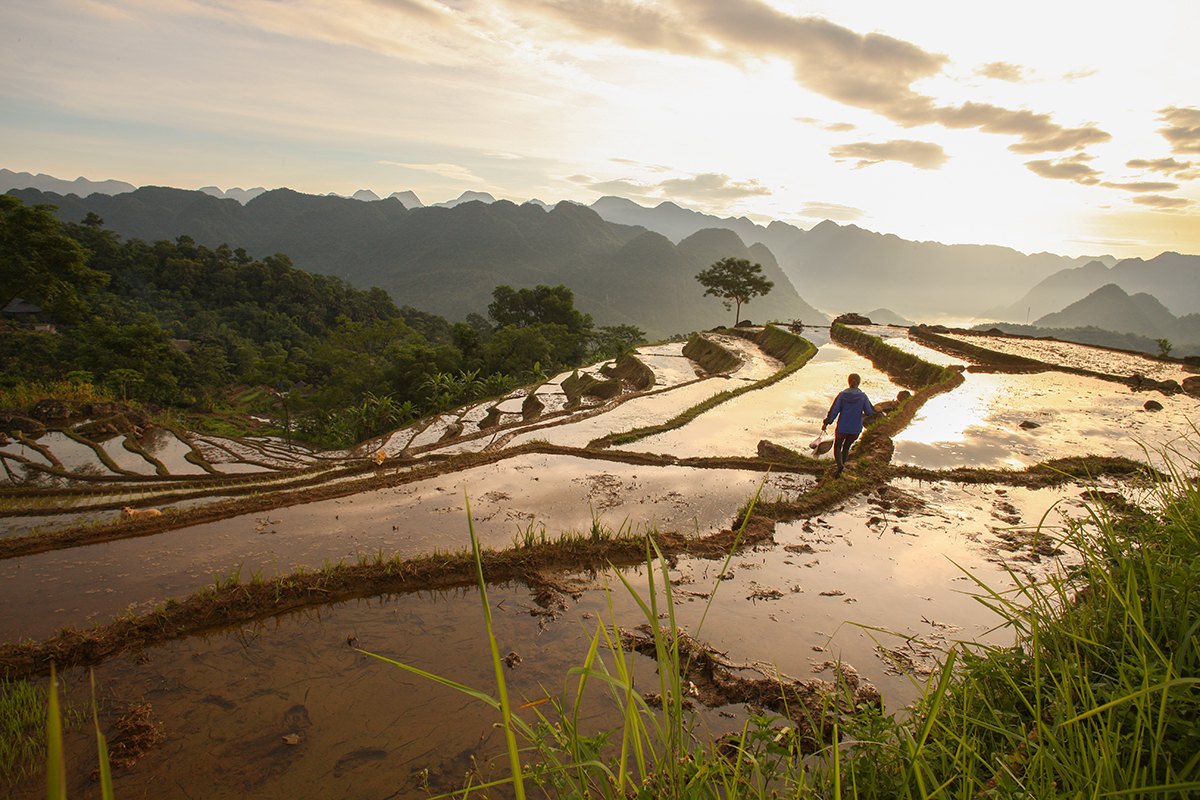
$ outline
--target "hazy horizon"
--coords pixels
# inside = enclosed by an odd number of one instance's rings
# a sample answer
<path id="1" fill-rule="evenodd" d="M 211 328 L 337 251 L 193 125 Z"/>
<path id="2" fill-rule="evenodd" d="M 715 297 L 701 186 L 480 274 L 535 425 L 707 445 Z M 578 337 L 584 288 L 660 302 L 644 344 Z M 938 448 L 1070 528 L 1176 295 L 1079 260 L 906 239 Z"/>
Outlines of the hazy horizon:
<path id="1" fill-rule="evenodd" d="M 413 191 L 428 205 L 480 190 L 499 199 L 592 202 L 606 194 L 651 206 L 667 200 L 704 213 L 811 227 L 825 218 L 916 241 L 1005 245 L 1022 252 L 1150 258 L 1165 250 L 1200 254 L 1200 113 L 1192 80 L 1200 59 L 1189 37 L 1200 21 L 1200 6 L 1189 0 L 1151 0 L 1138 6 L 1139 25 L 1107 9 L 1021 0 L 989 15 L 948 2 L 841 4 L 792 0 L 537 0 L 358 0 L 335 3 L 328 0 L 13 0 L 0 9 L 6 40 L 0 128 L 8 170 L 181 188 L 286 187 L 310 194 Z"/>

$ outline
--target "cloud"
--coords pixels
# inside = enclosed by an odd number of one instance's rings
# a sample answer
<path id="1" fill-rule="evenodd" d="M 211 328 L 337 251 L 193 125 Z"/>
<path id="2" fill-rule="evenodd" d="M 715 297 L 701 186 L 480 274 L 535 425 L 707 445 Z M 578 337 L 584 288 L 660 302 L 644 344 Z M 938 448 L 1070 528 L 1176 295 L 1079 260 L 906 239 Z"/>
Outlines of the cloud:
<path id="1" fill-rule="evenodd" d="M 1172 153 L 1200 153 L 1200 109 L 1192 108 L 1181 108 L 1173 106 L 1159 110 L 1160 121 L 1167 123 L 1167 127 L 1163 128 L 1158 131 L 1172 146 Z"/>
<path id="2" fill-rule="evenodd" d="M 797 117 L 796 121 L 826 130 L 832 132 L 848 132 L 856 129 L 856 124 L 845 122 L 841 122 L 827 123 L 815 118 L 807 117 Z"/>
<path id="3" fill-rule="evenodd" d="M 755 179 L 743 181 L 732 181 L 728 175 L 714 173 L 704 173 L 685 178 L 664 179 L 658 186 L 667 196 L 704 200 L 729 200 L 747 197 L 771 195 L 772 191 Z"/>
<path id="4" fill-rule="evenodd" d="M 455 180 L 461 180 L 478 183 L 483 183 L 485 180 L 475 175 L 468 169 L 459 165 L 443 163 L 427 164 L 407 163 L 391 161 L 380 161 L 381 164 L 428 172 Z"/>
<path id="5" fill-rule="evenodd" d="M 1152 160 L 1134 159 L 1126 162 L 1127 167 L 1135 169 L 1143 169 L 1155 172 L 1160 172 L 1179 180 L 1194 180 L 1200 177 L 1200 164 L 1195 164 L 1190 161 L 1180 162 L 1170 157 Z"/>
<path id="6" fill-rule="evenodd" d="M 820 219 L 827 219 L 837 221 L 851 221 L 859 219 L 865 216 L 865 212 L 858 208 L 836 204 L 813 201 L 805 204 L 797 214 L 802 217 Z"/>
<path id="7" fill-rule="evenodd" d="M 1073 156 L 1056 160 L 1038 160 L 1026 162 L 1025 166 L 1039 176 L 1051 179 L 1071 180 L 1082 185 L 1095 185 L 1100 183 L 1099 177 L 1103 173 L 1089 166 L 1084 162 L 1092 160 L 1091 156 L 1081 153 Z"/>
<path id="8" fill-rule="evenodd" d="M 885 161 L 897 161 L 910 164 L 920 169 L 940 169 L 949 158 L 942 147 L 934 143 L 909 140 L 894 140 L 883 143 L 860 142 L 835 146 L 829 152 L 834 159 L 860 159 L 854 168 L 861 168 Z"/>
<path id="9" fill-rule="evenodd" d="M 672 171 L 672 167 L 654 164 L 649 164 L 628 159 L 613 157 L 608 160 L 612 162 L 632 166 L 634 166 L 654 172 L 665 172 Z"/>
<path id="10" fill-rule="evenodd" d="M 618 0 L 533 0 L 528 4 L 535 10 L 548 12 L 579 30 L 590 34 L 589 38 L 607 38 L 626 46 L 642 49 L 661 50 L 678 54 L 698 56 L 712 56 L 715 48 L 705 37 L 688 31 L 687 21 L 669 8 L 654 7 L 648 4 Z"/>
<path id="11" fill-rule="evenodd" d="M 567 180 L 600 193 L 647 198 L 664 198 L 688 200 L 709 204 L 715 201 L 725 201 L 772 194 L 772 190 L 756 180 L 735 181 L 726 175 L 714 173 L 702 173 L 684 177 L 667 179 L 660 182 L 647 184 L 628 179 L 617 179 L 598 181 L 587 175 L 572 175 Z"/>
<path id="12" fill-rule="evenodd" d="M 1111 139 L 1111 135 L 1093 126 L 1067 129 L 1053 122 L 1050 115 L 1026 110 L 1012 110 L 984 103 L 965 102 L 962 106 L 931 109 L 924 118 L 926 122 L 936 122 L 948 128 L 977 128 L 984 132 L 1019 136 L 1020 140 L 1007 148 L 1015 152 L 1025 154 L 1044 152 L 1059 152 L 1072 149 L 1078 150 L 1088 145 L 1102 143 Z"/>
<path id="13" fill-rule="evenodd" d="M 1099 185 L 1109 188 L 1115 188 L 1133 192 L 1139 192 L 1143 193 L 1148 192 L 1174 191 L 1180 189 L 1179 185 L 1175 183 L 1165 182 L 1142 181 L 1140 182 L 1118 183 L 1110 182 L 1104 182 Z"/>
<path id="14" fill-rule="evenodd" d="M 1171 197 L 1160 195 L 1142 195 L 1132 199 L 1134 203 L 1153 207 L 1161 209 L 1171 210 L 1184 208 L 1192 205 L 1194 202 L 1186 198 L 1176 197 Z"/>
<path id="15" fill-rule="evenodd" d="M 634 0 L 511 0 L 545 9 L 589 39 L 599 35 L 630 46 L 719 59 L 738 64 L 751 58 L 780 57 L 792 63 L 794 81 L 806 89 L 846 105 L 869 110 L 905 127 L 935 124 L 950 128 L 976 128 L 982 131 L 1020 137 L 1009 149 L 1022 153 L 1059 152 L 1107 141 L 1112 135 L 1092 125 L 1068 129 L 1053 121 L 1049 115 L 976 103 L 945 107 L 913 88 L 918 81 L 940 75 L 950 59 L 942 54 L 927 52 L 915 44 L 880 33 L 859 33 L 818 16 L 792 16 L 759 0 L 665 0 L 655 5 Z"/>
<path id="16" fill-rule="evenodd" d="M 976 74 L 984 77 L 1016 83 L 1025 82 L 1024 76 L 1025 68 L 1005 62 L 992 62 L 976 69 Z"/>
<path id="17" fill-rule="evenodd" d="M 603 195 L 611 194 L 626 197 L 650 198 L 654 193 L 656 188 L 627 179 L 616 179 L 605 181 L 598 181 L 590 176 L 582 175 L 575 175 L 566 179 L 570 181 Z"/>

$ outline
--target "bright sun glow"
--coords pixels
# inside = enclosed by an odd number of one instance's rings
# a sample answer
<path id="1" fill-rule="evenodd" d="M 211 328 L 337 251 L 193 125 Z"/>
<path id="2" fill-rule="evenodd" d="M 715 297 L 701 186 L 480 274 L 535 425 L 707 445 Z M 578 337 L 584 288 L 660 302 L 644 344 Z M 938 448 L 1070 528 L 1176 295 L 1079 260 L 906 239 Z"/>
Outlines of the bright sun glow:
<path id="1" fill-rule="evenodd" d="M 13 0 L 0 13 L 7 34 L 0 120 L 7 170 L 155 185 L 290 188 L 316 194 L 413 190 L 428 204 L 474 189 L 509 199 L 585 202 L 616 192 L 649 206 L 665 199 L 711 214 L 782 220 L 808 227 L 827 217 L 910 239 L 1003 244 L 1027 252 L 1153 257 L 1163 250 L 1200 253 L 1200 116 L 1194 93 L 1200 5 L 1188 0 L 1153 0 L 1119 12 L 1020 0 L 984 17 L 946 0 L 911 3 L 750 0 L 720 7 L 684 0 L 600 4 L 497 2 L 334 3 L 330 0 L 146 3 L 141 0 Z"/>

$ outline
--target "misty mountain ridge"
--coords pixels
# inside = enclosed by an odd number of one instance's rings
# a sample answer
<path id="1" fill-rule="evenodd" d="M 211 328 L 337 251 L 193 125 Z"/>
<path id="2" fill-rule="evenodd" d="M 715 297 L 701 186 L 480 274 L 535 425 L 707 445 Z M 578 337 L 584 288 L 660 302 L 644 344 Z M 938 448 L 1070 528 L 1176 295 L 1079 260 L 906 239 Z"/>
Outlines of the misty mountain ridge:
<path id="1" fill-rule="evenodd" d="M 912 327 L 915 323 L 888 309 L 884 308 L 878 308 L 863 315 L 869 319 L 875 324 L 880 325 L 889 325 L 903 327 Z"/>
<path id="2" fill-rule="evenodd" d="M 1036 285 L 1017 302 L 1009 306 L 995 309 L 983 315 L 992 319 L 1010 321 L 1025 321 L 1049 314 L 1089 295 L 1104 286 L 1114 283 L 1130 294 L 1150 294 L 1159 299 L 1176 317 L 1200 311 L 1200 257 L 1167 251 L 1147 261 L 1140 258 L 1125 259 L 1110 266 L 1098 261 L 1089 262 L 1081 267 L 1056 272 Z"/>
<path id="3" fill-rule="evenodd" d="M 1200 314 L 1194 313 L 1177 318 L 1155 297 L 1147 293 L 1129 294 L 1116 284 L 1106 284 L 1082 299 L 1068 306 L 1061 311 L 1043 316 L 1034 322 L 1036 327 L 1053 328 L 1099 327 L 1116 332 L 1133 334 L 1153 339 L 1165 338 L 1176 344 L 1200 344 Z"/>
<path id="4" fill-rule="evenodd" d="M 695 275 L 721 257 L 747 258 L 759 262 L 775 289 L 742 307 L 742 317 L 789 320 L 797 317 L 821 324 L 829 320 L 800 297 L 765 245 L 746 246 L 733 231 L 713 229 L 698 232 L 677 245 L 640 227 L 611 224 L 585 206 L 565 201 L 550 209 L 533 203 L 467 201 L 449 206 L 407 208 L 395 198 L 367 202 L 334 196 L 307 195 L 284 188 L 265 192 L 244 204 L 193 190 L 145 187 L 120 195 L 64 196 L 30 189 L 9 191 L 28 204 L 53 203 L 64 221 L 80 221 L 91 211 L 104 218 L 106 227 L 123 236 L 151 242 L 187 236 L 211 249 L 225 243 L 253 254 L 285 253 L 298 269 L 337 276 L 362 289 L 378 286 L 388 292 L 398 305 L 407 305 L 456 321 L 473 312 L 485 314 L 495 286 L 567 285 L 575 293 L 575 307 L 594 316 L 597 325 L 635 325 L 655 339 L 734 322 L 733 315 L 714 298 L 705 297 Z"/>
<path id="5" fill-rule="evenodd" d="M 653 231 L 677 244 L 702 229 L 723 229 L 735 232 L 745 245 L 764 244 L 794 288 L 801 287 L 805 296 L 834 314 L 874 307 L 898 308 L 903 319 L 986 319 L 1024 322 L 1057 311 L 1107 283 L 1118 282 L 1129 291 L 1147 291 L 1167 299 L 1174 314 L 1185 314 L 1200 308 L 1200 281 L 1195 280 L 1200 257 L 1165 254 L 1154 259 L 1072 258 L 1046 253 L 1026 255 L 1009 248 L 991 245 L 947 245 L 936 242 L 915 242 L 825 220 L 808 231 L 776 220 L 764 226 L 745 218 L 720 218 L 683 208 L 668 200 L 651 209 L 628 199 L 609 196 L 598 199 L 590 208 L 610 223 Z M 464 192 L 459 198 L 425 207 L 413 192 L 396 192 L 385 200 L 371 200 L 375 193 L 361 189 L 359 202 L 372 206 L 392 201 L 406 209 L 451 208 L 474 201 L 490 205 L 501 202 L 484 192 Z M 1183 260 L 1176 268 L 1149 277 L 1167 255 Z M 995 302 L 1005 297 L 1023 297 L 1000 307 Z M 524 205 L 550 209 L 537 200 Z M 310 241 L 300 245 L 312 250 Z M 296 257 L 293 250 L 280 250 Z M 392 212 L 376 211 L 386 217 Z"/>
<path id="6" fill-rule="evenodd" d="M 74 194 L 83 197 L 93 193 L 116 194 L 133 191 L 136 187 L 126 182 L 113 180 L 93 181 L 80 177 L 70 181 L 39 173 L 35 175 L 27 172 L 14 172 L 0 167 L 0 192 L 7 192 L 11 189 L 19 189 L 30 188 L 62 194 Z"/>

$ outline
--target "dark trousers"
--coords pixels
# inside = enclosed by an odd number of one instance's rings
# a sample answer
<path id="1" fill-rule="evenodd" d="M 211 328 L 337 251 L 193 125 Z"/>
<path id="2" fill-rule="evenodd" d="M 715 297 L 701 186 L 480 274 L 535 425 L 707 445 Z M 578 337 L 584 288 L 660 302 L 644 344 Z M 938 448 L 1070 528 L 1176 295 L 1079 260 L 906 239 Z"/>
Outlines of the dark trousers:
<path id="1" fill-rule="evenodd" d="M 835 440 L 833 450 L 837 467 L 839 474 L 843 469 L 852 445 L 858 437 L 858 434 L 851 434 L 835 433 Z"/>

